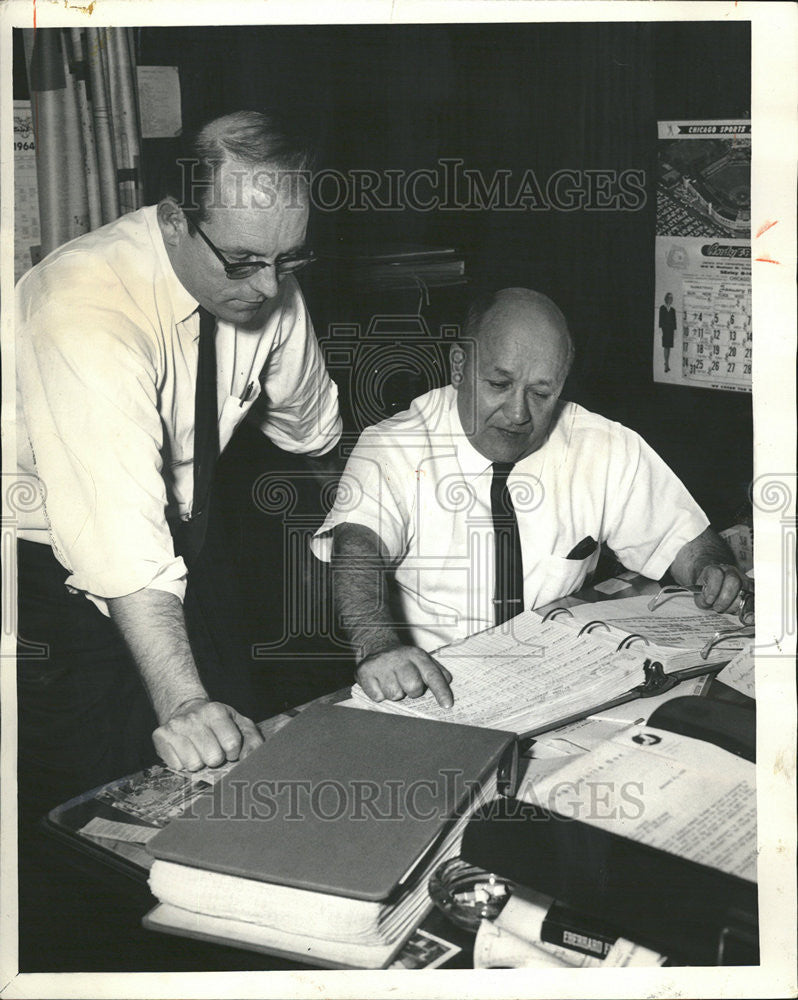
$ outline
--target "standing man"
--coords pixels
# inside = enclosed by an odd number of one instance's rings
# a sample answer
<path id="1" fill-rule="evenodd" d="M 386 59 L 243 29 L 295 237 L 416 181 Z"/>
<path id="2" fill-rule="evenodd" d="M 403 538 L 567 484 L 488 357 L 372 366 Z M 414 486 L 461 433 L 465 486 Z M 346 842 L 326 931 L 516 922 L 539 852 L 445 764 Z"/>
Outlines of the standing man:
<path id="1" fill-rule="evenodd" d="M 224 700 L 228 664 L 205 624 L 212 609 L 192 600 L 192 571 L 202 553 L 213 464 L 240 422 L 247 416 L 280 448 L 313 456 L 327 453 L 341 433 L 336 389 L 325 370 L 295 274 L 311 257 L 305 243 L 309 204 L 302 178 L 307 156 L 267 114 L 240 111 L 204 125 L 181 159 L 182 190 L 58 249 L 19 281 L 16 300 L 19 470 L 38 481 L 43 504 L 22 522 L 19 530 L 20 634 L 26 641 L 47 644 L 46 658 L 19 660 L 20 794 L 36 793 L 40 805 L 51 804 L 149 763 L 153 745 L 167 765 L 193 769 L 235 759 L 262 741 L 251 719 Z"/>
<path id="2" fill-rule="evenodd" d="M 469 308 L 460 342 L 451 349 L 452 385 L 422 395 L 404 412 L 364 431 L 349 459 L 335 505 L 313 541 L 317 556 L 332 561 L 338 615 L 356 650 L 359 684 L 376 701 L 420 696 L 428 687 L 442 706 L 453 704 L 448 672 L 429 654 L 439 647 L 577 591 L 598 562 L 600 543 L 607 543 L 626 567 L 656 580 L 669 570 L 679 584 L 701 586 L 696 604 L 720 612 L 736 609 L 745 580 L 727 546 L 708 526 L 708 520 L 677 477 L 634 431 L 559 398 L 574 355 L 565 316 L 549 298 L 528 289 L 510 288 L 480 298 Z"/>

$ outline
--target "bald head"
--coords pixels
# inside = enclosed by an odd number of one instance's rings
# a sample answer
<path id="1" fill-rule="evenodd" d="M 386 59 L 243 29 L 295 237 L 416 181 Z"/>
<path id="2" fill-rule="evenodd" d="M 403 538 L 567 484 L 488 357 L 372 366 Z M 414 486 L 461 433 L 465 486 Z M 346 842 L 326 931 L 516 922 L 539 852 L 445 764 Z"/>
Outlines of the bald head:
<path id="1" fill-rule="evenodd" d="M 522 342 L 527 340 L 531 347 L 551 353 L 553 358 L 562 357 L 563 381 L 571 366 L 574 355 L 573 344 L 565 317 L 559 308 L 550 298 L 534 290 L 522 288 L 508 288 L 481 296 L 469 305 L 462 331 L 462 338 L 465 343 L 478 343 L 485 337 L 499 338 L 511 336 Z"/>
<path id="2" fill-rule="evenodd" d="M 573 358 L 573 346 L 565 318 L 557 306 L 547 297 L 530 289 L 508 288 L 479 299 L 468 310 L 459 347 L 452 354 L 453 383 L 458 391 L 458 410 L 465 432 L 473 446 L 492 461 L 515 462 L 537 450 L 545 441 L 556 412 L 556 405 Z"/>

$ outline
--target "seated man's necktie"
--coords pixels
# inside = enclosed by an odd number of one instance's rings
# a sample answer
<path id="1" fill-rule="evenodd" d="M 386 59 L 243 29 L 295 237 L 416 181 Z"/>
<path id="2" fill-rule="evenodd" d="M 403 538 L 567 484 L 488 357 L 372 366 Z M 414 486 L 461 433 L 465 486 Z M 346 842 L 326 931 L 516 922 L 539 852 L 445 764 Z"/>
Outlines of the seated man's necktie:
<path id="1" fill-rule="evenodd" d="M 494 610 L 495 624 L 499 625 L 523 611 L 523 565 L 519 529 L 515 510 L 507 483 L 508 477 L 513 467 L 513 463 L 494 462 L 491 489 L 491 508 L 494 530 L 495 571 Z"/>

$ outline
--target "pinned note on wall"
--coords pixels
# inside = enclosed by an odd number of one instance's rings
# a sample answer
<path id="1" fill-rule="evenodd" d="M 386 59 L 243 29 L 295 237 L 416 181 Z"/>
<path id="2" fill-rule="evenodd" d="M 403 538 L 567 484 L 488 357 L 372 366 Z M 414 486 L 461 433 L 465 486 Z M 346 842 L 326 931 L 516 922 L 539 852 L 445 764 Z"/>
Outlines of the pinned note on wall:
<path id="1" fill-rule="evenodd" d="M 137 66 L 137 76 L 142 138 L 169 138 L 180 134 L 182 125 L 180 83 L 178 67 L 172 66 L 145 66 Z"/>

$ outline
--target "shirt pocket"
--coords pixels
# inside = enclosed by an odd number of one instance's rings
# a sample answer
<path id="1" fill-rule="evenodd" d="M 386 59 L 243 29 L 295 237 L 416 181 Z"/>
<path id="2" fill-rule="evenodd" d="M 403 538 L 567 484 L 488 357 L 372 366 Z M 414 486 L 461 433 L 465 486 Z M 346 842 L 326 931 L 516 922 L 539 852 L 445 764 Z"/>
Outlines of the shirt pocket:
<path id="1" fill-rule="evenodd" d="M 219 430 L 220 450 L 230 441 L 234 432 L 260 394 L 262 389 L 256 380 L 245 401 L 240 396 L 228 395 L 223 402 L 219 419 Z"/>
<path id="2" fill-rule="evenodd" d="M 598 561 L 600 546 L 585 559 L 571 559 L 557 555 L 551 555 L 545 560 L 543 578 L 534 606 L 544 605 L 573 593 L 583 585 L 588 573 L 594 569 Z"/>

